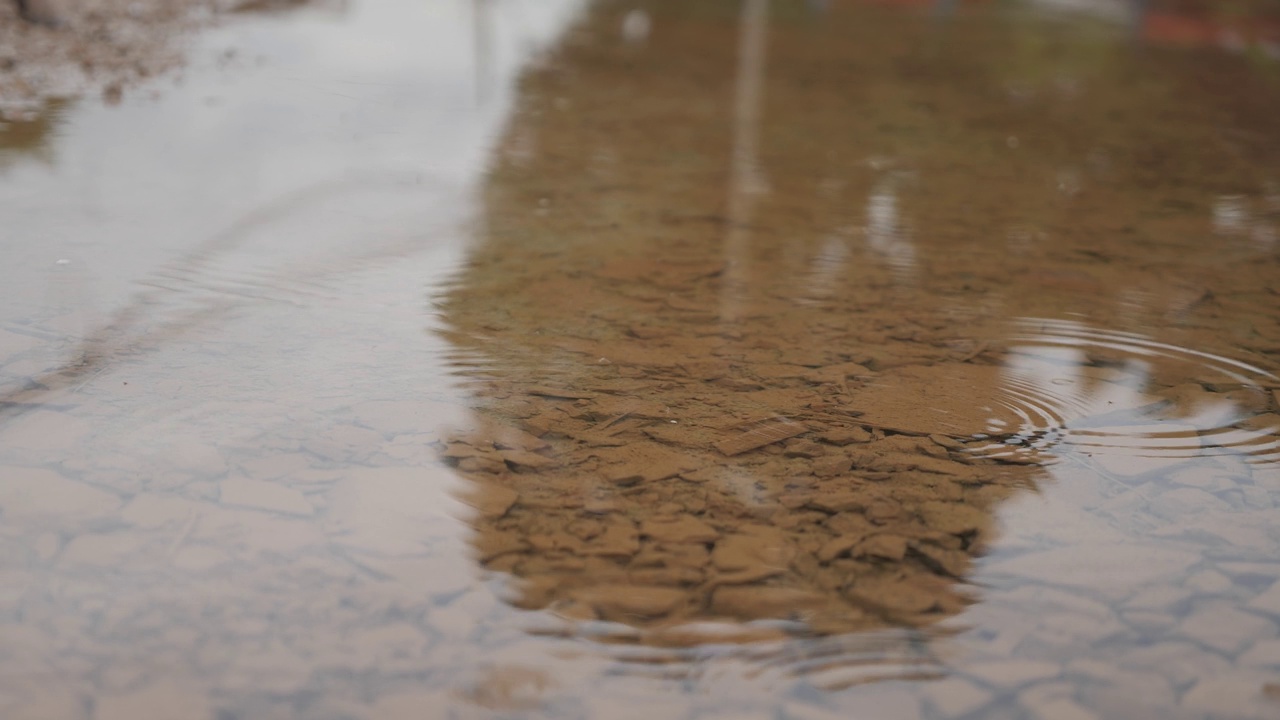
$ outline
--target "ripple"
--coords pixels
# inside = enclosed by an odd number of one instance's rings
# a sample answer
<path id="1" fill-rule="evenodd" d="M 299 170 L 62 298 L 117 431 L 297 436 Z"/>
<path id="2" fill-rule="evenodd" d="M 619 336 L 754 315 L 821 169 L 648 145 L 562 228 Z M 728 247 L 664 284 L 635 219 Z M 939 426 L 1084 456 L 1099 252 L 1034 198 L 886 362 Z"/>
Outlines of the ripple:
<path id="1" fill-rule="evenodd" d="M 1057 458 L 1069 453 L 1100 459 L 1102 464 L 1119 459 L 1131 460 L 1130 467 L 1150 467 L 1187 458 L 1236 455 L 1253 464 L 1280 462 L 1279 376 L 1243 361 L 1157 341 L 1137 333 L 1098 329 L 1070 320 L 1027 318 L 1017 320 L 1004 359 L 995 403 L 1006 411 L 989 420 L 984 443 L 973 448 L 974 452 L 995 458 L 1028 460 L 1049 451 Z"/>

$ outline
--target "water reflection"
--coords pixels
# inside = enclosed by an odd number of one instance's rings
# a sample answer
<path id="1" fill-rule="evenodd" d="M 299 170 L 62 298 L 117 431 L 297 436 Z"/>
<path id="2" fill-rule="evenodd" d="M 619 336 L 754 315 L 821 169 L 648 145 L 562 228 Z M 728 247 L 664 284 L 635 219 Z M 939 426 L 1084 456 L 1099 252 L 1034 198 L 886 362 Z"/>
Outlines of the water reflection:
<path id="1" fill-rule="evenodd" d="M 1083 654 L 1106 666 L 1091 642 L 1136 647 L 1166 639 L 1138 609 L 1100 635 L 1082 630 L 1073 602 L 1115 617 L 1109 604 L 1154 592 L 1197 564 L 1195 540 L 1231 525 L 1229 505 L 1257 524 L 1271 501 L 1278 436 L 1275 363 L 1243 327 L 1275 326 L 1269 304 L 1220 303 L 1229 287 L 1257 300 L 1270 290 L 1255 247 L 1237 246 L 1227 259 L 1199 240 L 1210 227 L 1213 192 L 1201 172 L 1223 155 L 1178 152 L 1134 118 L 1197 112 L 1201 88 L 1155 81 L 1107 26 L 994 25 L 973 12 L 956 14 L 949 32 L 912 47 L 900 40 L 933 31 L 920 17 L 891 10 L 831 6 L 820 30 L 764 3 L 747 2 L 719 23 L 680 33 L 697 12 L 656 6 L 643 56 L 604 40 L 626 17 L 622 8 L 599 4 L 550 66 L 527 73 L 519 106 L 485 190 L 484 231 L 442 307 L 478 409 L 475 422 L 447 439 L 442 456 L 471 482 L 475 555 L 484 566 L 511 575 L 509 603 L 565 618 L 544 632 L 587 636 L 612 644 L 632 675 L 692 679 L 707 659 L 779 669 L 809 685 L 836 691 L 890 678 L 940 681 L 891 700 L 941 716 L 963 715 L 1030 681 L 1047 683 L 1021 707 L 1078 708 L 1093 687 L 1058 664 Z M 1181 535 L 1193 487 L 1238 494 Z M 1021 53 L 1022 92 L 976 98 L 958 83 L 998 89 L 1010 50 Z M 1233 183 L 1267 166 L 1234 154 Z M 1241 552 L 1260 559 L 1275 542 L 1255 532 Z M 1151 184 L 1157 154 L 1181 180 Z M 1188 272 L 1194 257 L 1217 257 L 1210 272 Z M 1212 126 L 1179 126 L 1183 133 L 1216 134 Z M 1061 82 L 1060 68 L 1092 57 Z M 1001 625 L 1024 623 L 1011 644 Z M 1192 59 L 1166 56 L 1166 72 Z M 1109 561 L 1099 543 L 1120 543 Z M 723 112 L 704 99 L 718 91 Z"/>
<path id="2" fill-rule="evenodd" d="M 6 166 L 0 424 L 0 715 L 19 717 L 339 718 L 504 715 L 559 717 L 1268 717 L 1280 614 L 1275 291 L 1274 250 L 1252 236 L 1275 216 L 1275 94 L 1246 61 L 1211 51 L 1133 51 L 1123 27 L 1028 9 L 959 4 L 944 24 L 926 8 L 832 3 L 595 3 L 566 34 L 578 5 L 354 1 L 344 13 L 257 19 L 208 38 L 208 58 L 233 46 L 266 62 L 192 71 L 197 79 L 160 101 L 78 106 L 49 137 L 51 163 Z"/>

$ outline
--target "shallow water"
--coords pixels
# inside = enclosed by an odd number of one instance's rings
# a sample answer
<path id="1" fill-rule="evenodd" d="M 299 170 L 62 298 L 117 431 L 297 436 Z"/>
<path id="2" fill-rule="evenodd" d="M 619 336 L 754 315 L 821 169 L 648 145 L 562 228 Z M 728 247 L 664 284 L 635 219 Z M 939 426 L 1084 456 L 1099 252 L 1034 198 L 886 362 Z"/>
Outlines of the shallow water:
<path id="1" fill-rule="evenodd" d="M 1273 7 L 1241 4 L 1232 14 L 1152 1 L 1141 19 L 1119 4 L 669 3 L 368 0 L 240 20 L 199 39 L 187 71 L 109 108 L 92 101 L 56 103 L 35 121 L 0 126 L 0 588 L 0 715 L 6 718 L 434 718 L 463 717 L 1268 718 L 1280 713 L 1280 137 L 1280 75 Z"/>

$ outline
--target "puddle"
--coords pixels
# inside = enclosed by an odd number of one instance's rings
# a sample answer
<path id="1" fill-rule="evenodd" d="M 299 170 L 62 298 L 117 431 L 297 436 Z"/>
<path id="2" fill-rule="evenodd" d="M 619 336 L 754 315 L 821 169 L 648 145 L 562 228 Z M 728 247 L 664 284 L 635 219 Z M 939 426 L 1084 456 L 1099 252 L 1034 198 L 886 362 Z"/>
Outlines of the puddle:
<path id="1" fill-rule="evenodd" d="M 1268 718 L 1280 709 L 1280 329 L 1280 162 L 1275 9 L 1245 4 L 1233 15 L 1185 4 L 745 3 L 423 3 L 365 0 L 237 16 L 194 40 L 184 73 L 112 104 L 63 100 L 0 128 L 0 299 L 0 715 L 16 718 L 406 718 L 487 717 Z"/>

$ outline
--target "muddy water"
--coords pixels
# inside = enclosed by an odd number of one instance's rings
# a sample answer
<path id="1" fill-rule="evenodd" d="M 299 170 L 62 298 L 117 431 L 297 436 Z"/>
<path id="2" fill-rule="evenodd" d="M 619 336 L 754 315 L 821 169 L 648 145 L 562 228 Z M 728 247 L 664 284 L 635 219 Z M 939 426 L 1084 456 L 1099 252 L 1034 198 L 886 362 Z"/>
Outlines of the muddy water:
<path id="1" fill-rule="evenodd" d="M 1114 6 L 819 3 L 367 3 L 239 21 L 201 39 L 185 79 L 113 107 L 67 102 L 0 129 L 3 313 L 0 317 L 0 704 L 5 718 L 422 718 L 471 717 L 1268 718 L 1280 713 L 1280 140 L 1275 10 L 1258 4 L 1211 12 L 1187 3 Z"/>

